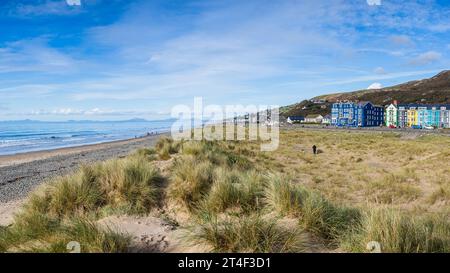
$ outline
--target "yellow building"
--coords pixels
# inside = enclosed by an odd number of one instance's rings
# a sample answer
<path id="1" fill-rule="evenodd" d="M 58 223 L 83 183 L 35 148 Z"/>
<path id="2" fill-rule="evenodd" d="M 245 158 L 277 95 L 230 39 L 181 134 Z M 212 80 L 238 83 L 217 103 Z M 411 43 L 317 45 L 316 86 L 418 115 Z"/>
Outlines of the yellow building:
<path id="1" fill-rule="evenodd" d="M 418 110 L 414 108 L 411 108 L 407 110 L 407 123 L 408 127 L 411 127 L 415 125 L 418 125 Z"/>

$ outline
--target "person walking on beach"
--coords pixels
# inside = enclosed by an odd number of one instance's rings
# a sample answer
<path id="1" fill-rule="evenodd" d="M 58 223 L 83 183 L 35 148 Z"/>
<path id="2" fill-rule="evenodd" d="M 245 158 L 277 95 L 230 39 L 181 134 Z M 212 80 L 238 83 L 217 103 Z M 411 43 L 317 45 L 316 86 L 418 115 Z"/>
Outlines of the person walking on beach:
<path id="1" fill-rule="evenodd" d="M 314 145 L 312 146 L 313 154 L 316 154 L 317 153 L 317 149 L 316 145 Z"/>

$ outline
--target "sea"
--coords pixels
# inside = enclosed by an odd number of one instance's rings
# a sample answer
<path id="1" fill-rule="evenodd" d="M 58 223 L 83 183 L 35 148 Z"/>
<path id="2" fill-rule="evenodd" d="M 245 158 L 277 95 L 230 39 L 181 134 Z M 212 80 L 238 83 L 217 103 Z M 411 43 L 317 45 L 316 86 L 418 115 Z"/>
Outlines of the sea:
<path id="1" fill-rule="evenodd" d="M 174 121 L 170 120 L 153 121 L 141 120 L 117 121 L 77 121 L 55 122 L 47 122 L 26 120 L 20 121 L 0 121 L 0 155 L 9 155 L 29 152 L 87 145 L 128 139 L 145 136 L 149 134 L 156 134 L 170 131 L 170 129 Z"/>

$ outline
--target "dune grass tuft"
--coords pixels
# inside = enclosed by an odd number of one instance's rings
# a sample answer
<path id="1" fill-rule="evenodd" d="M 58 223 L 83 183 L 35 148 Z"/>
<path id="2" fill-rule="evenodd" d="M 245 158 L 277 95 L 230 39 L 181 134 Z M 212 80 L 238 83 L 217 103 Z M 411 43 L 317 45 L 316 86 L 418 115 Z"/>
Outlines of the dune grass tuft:
<path id="1" fill-rule="evenodd" d="M 63 219 L 51 219 L 43 215 L 30 215 L 26 218 L 20 217 L 14 226 L 0 231 L 0 251 L 5 252 L 40 252 L 65 253 L 69 252 L 68 245 L 69 242 L 79 242 L 81 253 L 106 253 L 127 252 L 130 241 L 129 237 L 106 228 L 99 228 L 92 220 L 82 217 Z"/>
<path id="2" fill-rule="evenodd" d="M 190 239 L 195 243 L 205 243 L 209 244 L 214 252 L 239 252 L 268 253 L 281 252 L 285 253 L 292 252 L 303 252 L 305 249 L 305 239 L 303 231 L 298 228 L 290 229 L 278 224 L 276 219 L 264 219 L 260 214 L 252 214 L 245 217 L 241 217 L 223 216 L 224 219 L 218 219 L 218 215 L 207 213 L 201 215 L 196 227 L 194 227 Z"/>
<path id="3" fill-rule="evenodd" d="M 113 160 L 82 167 L 72 175 L 57 178 L 42 187 L 31 195 L 21 211 L 15 218 L 14 224 L 0 232 L 0 250 L 5 251 L 16 245 L 21 245 L 24 251 L 33 251 L 33 249 L 45 251 L 60 250 L 67 238 L 74 234 L 78 236 L 80 241 L 86 235 L 85 244 L 87 251 L 104 252 L 123 250 L 124 237 L 107 230 L 97 228 L 89 221 L 94 221 L 106 209 L 113 210 L 117 209 L 126 214 L 146 214 L 159 203 L 159 187 L 162 182 L 162 177 L 152 163 L 143 157 L 133 156 L 125 159 Z"/>
<path id="4" fill-rule="evenodd" d="M 366 251 L 366 246 L 368 242 L 375 241 L 380 243 L 382 252 L 417 253 L 450 252 L 450 225 L 447 218 L 436 216 L 429 216 L 418 218 L 413 218 L 392 209 L 381 208 L 373 208 L 364 212 L 361 223 L 344 237 L 342 245 L 344 249 L 354 252 L 362 252 Z"/>
<path id="5" fill-rule="evenodd" d="M 51 214 L 60 217 L 78 215 L 82 215 L 86 212 L 94 212 L 102 207 L 127 207 L 129 213 L 146 213 L 158 203 L 158 184 L 162 182 L 162 178 L 155 167 L 149 162 L 140 158 L 132 158 L 126 159 L 109 161 L 88 166 L 84 166 L 78 170 L 75 174 L 58 178 L 55 179 L 31 196 L 24 208 L 31 212 Z"/>
<path id="6" fill-rule="evenodd" d="M 213 184 L 207 196 L 205 196 L 204 202 L 202 208 L 206 208 L 215 212 L 223 212 L 229 208 L 236 208 L 241 210 L 245 213 L 257 210 L 262 208 L 261 200 L 263 200 L 264 184 L 265 182 L 263 177 L 254 171 L 244 172 L 233 171 L 226 168 L 217 168 L 215 171 Z"/>
<path id="7" fill-rule="evenodd" d="M 266 190 L 266 201 L 269 207 L 282 215 L 288 215 L 298 217 L 300 225 L 307 230 L 334 242 L 356 222 L 359 220 L 359 211 L 355 209 L 351 209 L 337 206 L 331 203 L 317 193 L 299 185 L 294 185 L 285 176 L 278 174 L 271 174 L 267 177 L 269 181 Z"/>
<path id="8" fill-rule="evenodd" d="M 304 188 L 301 192 L 303 196 L 300 212 L 300 223 L 304 228 L 329 241 L 334 244 L 336 244 L 341 236 L 347 232 L 356 224 L 360 221 L 360 210 L 336 205 L 330 202 L 316 192 Z"/>
<path id="9" fill-rule="evenodd" d="M 213 180 L 213 165 L 208 162 L 199 162 L 189 155 L 188 157 L 179 158 L 174 163 L 172 173 L 171 182 L 168 187 L 168 197 L 190 209 L 192 209 L 196 204 L 210 188 Z"/>
<path id="10" fill-rule="evenodd" d="M 160 160 L 166 160 L 170 159 L 172 154 L 174 154 L 178 152 L 180 148 L 181 142 L 176 142 L 172 139 L 167 137 L 163 137 L 158 140 L 158 141 L 155 146 L 155 149 L 158 155 Z"/>
<path id="11" fill-rule="evenodd" d="M 265 190 L 265 199 L 269 207 L 282 215 L 299 215 L 302 202 L 302 197 L 300 192 L 299 187 L 295 186 L 284 176 L 276 174 L 268 174 L 268 184 Z"/>
<path id="12" fill-rule="evenodd" d="M 152 161 L 157 159 L 157 154 L 155 149 L 151 148 L 142 148 L 140 149 L 139 149 L 130 156 L 132 156 L 140 158 L 144 157 L 145 158 L 148 160 Z"/>
<path id="13" fill-rule="evenodd" d="M 201 141 L 197 142 L 193 141 L 182 143 L 182 153 L 185 155 L 189 155 L 194 156 L 197 160 L 202 161 L 207 161 L 213 164 L 218 166 L 229 167 L 234 169 L 243 170 L 247 170 L 252 168 L 252 164 L 246 157 L 241 155 L 236 151 L 230 150 L 226 142 L 210 141 Z"/>

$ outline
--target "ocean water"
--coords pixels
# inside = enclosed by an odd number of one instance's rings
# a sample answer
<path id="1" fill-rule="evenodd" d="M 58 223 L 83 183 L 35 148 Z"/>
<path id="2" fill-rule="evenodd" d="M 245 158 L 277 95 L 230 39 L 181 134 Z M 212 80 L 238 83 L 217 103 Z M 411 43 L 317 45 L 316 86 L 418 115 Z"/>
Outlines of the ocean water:
<path id="1" fill-rule="evenodd" d="M 108 122 L 81 121 L 71 122 L 46 122 L 28 121 L 0 122 L 0 155 L 8 155 L 34 151 L 38 151 L 100 143 L 127 139 L 144 136 L 148 133 L 159 133 L 169 131 L 173 121 L 166 120 L 164 121 L 130 121 Z"/>

